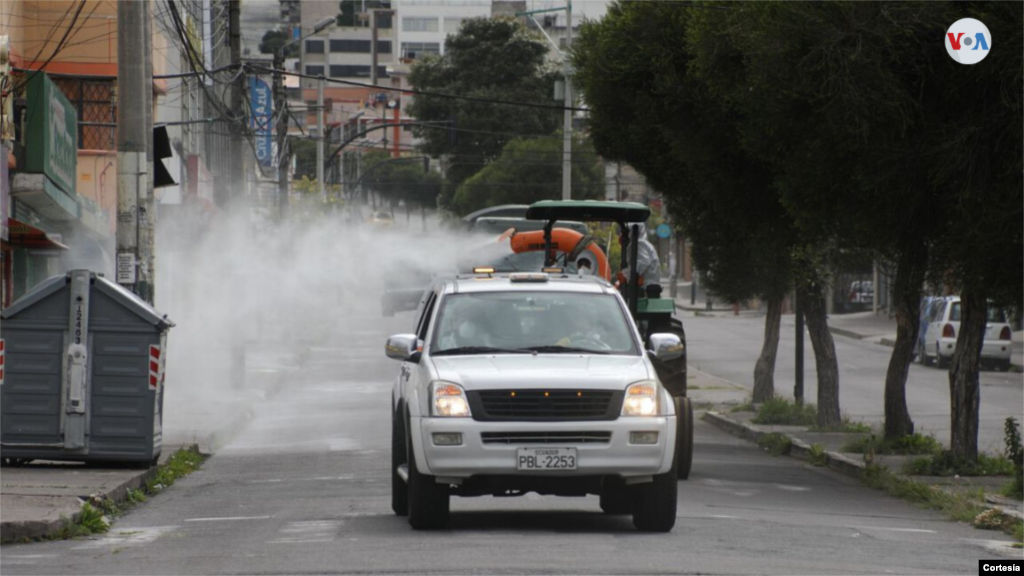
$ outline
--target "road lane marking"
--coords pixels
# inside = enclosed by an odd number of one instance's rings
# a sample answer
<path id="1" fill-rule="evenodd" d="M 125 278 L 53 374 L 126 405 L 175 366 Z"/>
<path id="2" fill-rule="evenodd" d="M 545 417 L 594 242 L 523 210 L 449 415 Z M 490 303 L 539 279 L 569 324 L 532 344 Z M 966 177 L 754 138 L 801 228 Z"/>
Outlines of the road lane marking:
<path id="1" fill-rule="evenodd" d="M 811 488 L 803 486 L 784 485 L 780 484 L 775 484 L 774 486 L 782 490 L 796 492 L 801 492 L 810 491 Z"/>
<path id="2" fill-rule="evenodd" d="M 266 515 L 264 516 L 249 516 L 227 517 L 214 517 L 194 518 L 183 520 L 186 522 L 200 522 L 223 521 L 231 521 L 254 520 L 269 519 L 273 516 Z"/>
<path id="3" fill-rule="evenodd" d="M 281 537 L 268 541 L 267 544 L 288 544 L 325 543 L 335 540 L 335 535 L 343 522 L 335 520 L 315 520 L 313 521 L 302 521 L 290 522 L 279 530 Z"/>
<path id="4" fill-rule="evenodd" d="M 143 545 L 154 541 L 163 534 L 179 528 L 178 525 L 170 526 L 127 528 L 110 532 L 97 539 L 87 541 L 83 544 L 70 549 L 74 550 L 83 550 L 101 548 Z"/>

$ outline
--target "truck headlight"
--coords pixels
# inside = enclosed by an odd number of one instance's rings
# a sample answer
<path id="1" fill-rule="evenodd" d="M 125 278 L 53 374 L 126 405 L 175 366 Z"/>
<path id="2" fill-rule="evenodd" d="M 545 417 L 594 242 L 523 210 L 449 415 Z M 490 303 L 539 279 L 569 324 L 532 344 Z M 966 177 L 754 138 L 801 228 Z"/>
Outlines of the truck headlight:
<path id="1" fill-rule="evenodd" d="M 461 386 L 449 382 L 439 381 L 431 382 L 432 411 L 434 416 L 445 417 L 470 417 L 471 414 L 468 401 L 466 397 L 465 392 Z"/>
<path id="2" fill-rule="evenodd" d="M 654 416 L 659 414 L 658 389 L 658 384 L 654 381 L 648 380 L 632 384 L 627 388 L 623 403 L 622 416 Z"/>

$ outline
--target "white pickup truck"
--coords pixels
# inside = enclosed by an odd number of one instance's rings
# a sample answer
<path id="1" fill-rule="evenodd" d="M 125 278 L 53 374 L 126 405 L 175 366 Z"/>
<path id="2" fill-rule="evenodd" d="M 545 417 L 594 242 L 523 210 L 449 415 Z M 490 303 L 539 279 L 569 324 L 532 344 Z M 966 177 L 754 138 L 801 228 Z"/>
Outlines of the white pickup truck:
<path id="1" fill-rule="evenodd" d="M 418 311 L 414 333 L 394 335 L 387 340 L 386 355 L 403 363 L 394 385 L 392 405 L 392 508 L 416 529 L 440 528 L 448 523 L 450 496 L 516 496 L 530 492 L 566 496 L 599 495 L 601 508 L 608 514 L 632 514 L 634 526 L 643 531 L 670 531 L 675 524 L 678 481 L 675 457 L 678 432 L 693 425 L 659 381 L 650 357 L 671 360 L 681 356 L 684 346 L 675 334 L 652 334 L 648 339 L 653 350 L 646 350 L 621 295 L 600 278 L 530 272 L 505 274 L 476 274 L 440 280 L 426 291 Z"/>

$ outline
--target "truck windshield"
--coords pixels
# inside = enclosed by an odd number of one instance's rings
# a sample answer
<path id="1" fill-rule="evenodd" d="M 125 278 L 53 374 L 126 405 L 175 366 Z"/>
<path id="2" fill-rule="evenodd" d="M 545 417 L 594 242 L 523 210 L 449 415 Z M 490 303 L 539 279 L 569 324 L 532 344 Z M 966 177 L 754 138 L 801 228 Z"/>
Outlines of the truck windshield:
<path id="1" fill-rule="evenodd" d="M 609 294 L 587 294 L 563 292 L 516 292 L 451 294 L 445 298 L 439 313 L 430 353 L 436 355 L 527 352 L 552 353 L 585 353 L 627 355 L 638 355 L 637 347 L 628 318 L 616 298 Z"/>

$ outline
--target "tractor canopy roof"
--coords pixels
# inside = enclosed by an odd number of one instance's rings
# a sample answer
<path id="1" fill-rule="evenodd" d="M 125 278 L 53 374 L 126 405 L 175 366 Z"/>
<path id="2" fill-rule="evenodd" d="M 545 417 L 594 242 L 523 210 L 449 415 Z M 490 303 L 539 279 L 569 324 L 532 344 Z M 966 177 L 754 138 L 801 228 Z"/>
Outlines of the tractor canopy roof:
<path id="1" fill-rule="evenodd" d="M 532 204 L 526 212 L 526 219 L 552 221 L 558 220 L 597 221 L 623 223 L 646 222 L 650 215 L 650 207 L 632 202 L 581 200 L 542 200 Z"/>

